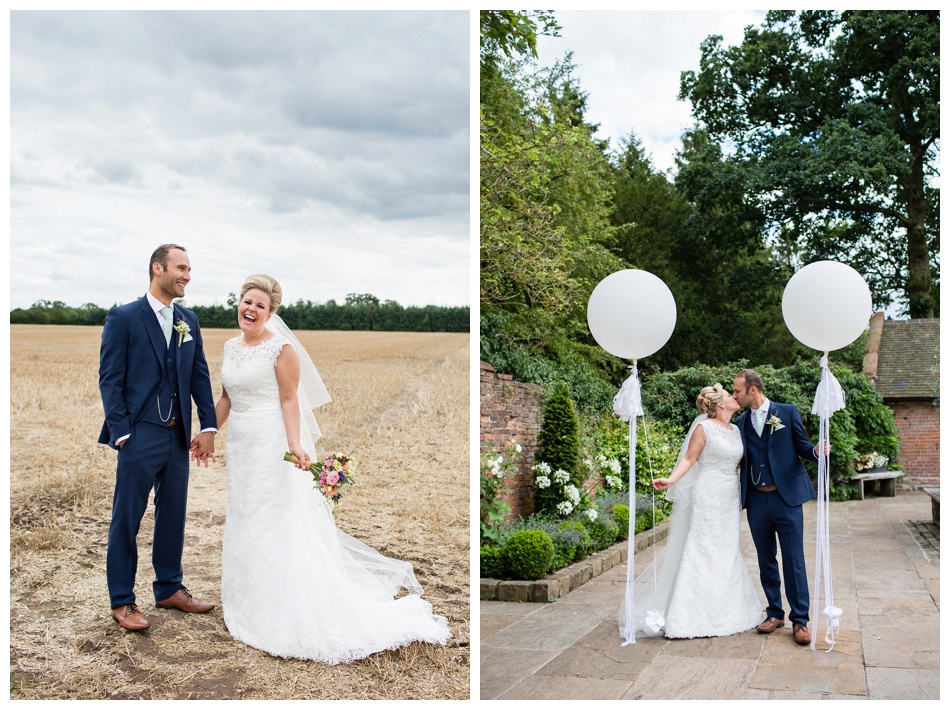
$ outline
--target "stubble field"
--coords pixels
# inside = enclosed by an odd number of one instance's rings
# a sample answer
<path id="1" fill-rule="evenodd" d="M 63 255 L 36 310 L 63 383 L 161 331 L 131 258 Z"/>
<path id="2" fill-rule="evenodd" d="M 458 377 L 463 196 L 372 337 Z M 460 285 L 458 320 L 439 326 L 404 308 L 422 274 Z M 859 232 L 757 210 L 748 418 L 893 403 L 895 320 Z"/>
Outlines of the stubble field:
<path id="1" fill-rule="evenodd" d="M 153 625 L 146 632 L 125 632 L 110 617 L 105 574 L 105 555 L 115 468 L 115 452 L 96 442 L 103 418 L 97 380 L 100 328 L 11 325 L 10 482 L 10 678 L 12 699 L 227 699 L 470 698 L 469 493 L 469 334 L 298 332 L 298 336 L 312 354 L 334 401 L 316 411 L 324 435 L 316 449 L 354 451 L 359 461 L 359 484 L 334 513 L 339 527 L 387 555 L 411 561 L 435 613 L 447 617 L 453 634 L 446 647 L 418 644 L 340 666 L 276 658 L 232 640 L 224 624 L 220 604 L 205 616 L 155 609 L 151 591 L 151 507 L 139 533 L 138 603 Z M 201 600 L 219 602 L 222 538 L 226 508 L 225 431 L 217 435 L 218 462 L 207 469 L 192 466 L 183 564 L 185 585 Z M 202 330 L 216 398 L 219 394 L 222 346 L 237 330 Z M 333 601 L 301 597 L 296 614 Z"/>

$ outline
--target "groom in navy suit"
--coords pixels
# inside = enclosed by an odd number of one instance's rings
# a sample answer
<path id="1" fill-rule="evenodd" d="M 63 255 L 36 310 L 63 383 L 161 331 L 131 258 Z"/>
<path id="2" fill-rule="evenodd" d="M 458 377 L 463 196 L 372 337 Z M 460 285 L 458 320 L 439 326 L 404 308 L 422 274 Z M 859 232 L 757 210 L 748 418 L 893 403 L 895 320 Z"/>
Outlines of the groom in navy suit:
<path id="1" fill-rule="evenodd" d="M 744 451 L 740 472 L 741 506 L 747 510 L 747 518 L 757 553 L 760 579 L 768 604 L 766 620 L 756 628 L 761 633 L 770 633 L 785 626 L 776 541 L 781 548 L 782 569 L 795 642 L 804 645 L 812 641 L 807 625 L 809 620 L 809 594 L 803 543 L 803 503 L 817 497 L 801 459 L 818 462 L 817 450 L 808 439 L 798 408 L 794 405 L 772 402 L 764 395 L 762 379 L 754 370 L 740 371 L 734 381 L 733 394 L 739 404 L 748 409 L 735 420 L 742 436 Z"/>
<path id="2" fill-rule="evenodd" d="M 118 451 L 115 489 L 107 552 L 107 577 L 113 619 L 127 630 L 144 630 L 150 625 L 135 603 L 134 584 L 138 559 L 136 537 L 153 488 L 155 516 L 152 557 L 155 574 L 153 589 L 157 607 L 204 613 L 215 607 L 194 598 L 182 583 L 181 559 L 183 550 L 190 449 L 193 459 L 206 465 L 213 457 L 216 423 L 211 384 L 196 314 L 172 302 L 183 295 L 192 270 L 184 247 L 167 243 L 156 249 L 149 262 L 150 285 L 144 298 L 109 310 L 101 338 L 99 384 L 106 418 L 98 441 Z M 192 398 L 197 406 L 201 431 L 190 443 Z"/>

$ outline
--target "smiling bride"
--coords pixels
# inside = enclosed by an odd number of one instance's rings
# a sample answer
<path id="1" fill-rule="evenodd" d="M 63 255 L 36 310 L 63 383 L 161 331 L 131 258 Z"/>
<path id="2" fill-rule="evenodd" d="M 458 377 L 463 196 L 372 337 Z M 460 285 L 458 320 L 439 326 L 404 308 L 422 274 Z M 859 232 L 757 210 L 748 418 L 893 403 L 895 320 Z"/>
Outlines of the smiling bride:
<path id="1" fill-rule="evenodd" d="M 243 334 L 226 342 L 221 373 L 223 392 L 215 407 L 219 429 L 227 419 L 226 453 L 228 496 L 222 558 L 222 603 L 225 623 L 232 637 L 275 656 L 322 661 L 331 664 L 349 662 L 417 641 L 445 644 L 451 634 L 445 618 L 433 615 L 431 605 L 420 597 L 422 590 L 409 563 L 388 558 L 335 527 L 331 504 L 313 485 L 313 478 L 306 472 L 315 457 L 314 441 L 321 435 L 311 410 L 331 400 L 306 351 L 276 313 L 283 296 L 278 282 L 268 275 L 253 275 L 242 285 L 237 318 Z M 288 451 L 300 461 L 297 465 L 282 460 Z M 402 587 L 410 593 L 394 598 Z"/>

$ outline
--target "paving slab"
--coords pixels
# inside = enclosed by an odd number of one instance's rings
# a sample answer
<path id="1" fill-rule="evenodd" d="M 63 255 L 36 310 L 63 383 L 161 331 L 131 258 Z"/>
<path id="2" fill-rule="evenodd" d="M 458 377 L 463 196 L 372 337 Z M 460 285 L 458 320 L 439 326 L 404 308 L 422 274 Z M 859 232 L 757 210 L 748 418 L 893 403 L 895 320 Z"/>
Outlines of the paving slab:
<path id="1" fill-rule="evenodd" d="M 939 611 L 930 595 L 924 591 L 909 592 L 904 595 L 873 598 L 862 597 L 859 604 L 860 613 L 869 617 L 875 616 L 888 617 L 899 619 L 911 617 L 922 617 L 939 615 Z"/>
<path id="2" fill-rule="evenodd" d="M 867 666 L 912 669 L 939 669 L 939 633 L 934 633 L 934 624 L 938 622 L 939 614 L 924 616 L 878 616 L 861 614 L 861 624 L 864 629 L 864 653 Z"/>
<path id="3" fill-rule="evenodd" d="M 631 651 L 619 654 L 609 654 L 604 651 L 588 647 L 573 646 L 558 655 L 535 674 L 540 677 L 555 677 L 627 681 L 628 686 L 635 681 L 641 672 L 650 665 L 653 659 Z M 631 647 L 624 647 L 625 652 Z"/>
<path id="4" fill-rule="evenodd" d="M 490 637 L 482 640 L 482 646 L 507 648 L 511 649 L 562 650 L 597 626 L 609 615 L 610 611 L 604 607 L 573 604 L 552 604 L 547 606 L 538 613 L 532 614 L 507 627 Z"/>
<path id="5" fill-rule="evenodd" d="M 626 579 L 626 570 L 624 566 L 619 566 L 604 573 L 597 584 L 586 584 L 564 597 L 557 603 L 571 604 L 595 605 L 613 607 L 615 612 L 619 611 L 625 591 Z"/>
<path id="6" fill-rule="evenodd" d="M 891 668 L 867 668 L 867 675 L 869 694 L 869 700 L 910 700 L 939 698 L 939 670 L 930 670 Z"/>
<path id="7" fill-rule="evenodd" d="M 856 558 L 854 562 L 854 577 L 856 589 L 878 588 L 912 590 L 923 589 L 923 583 L 915 569 L 905 557 L 902 564 L 895 555 L 863 560 Z"/>
<path id="8" fill-rule="evenodd" d="M 805 700 L 809 701 L 833 699 L 865 700 L 866 696 L 843 696 L 831 694 L 797 690 L 793 691 L 763 690 L 754 688 L 750 688 L 741 699 L 748 700 Z"/>
<path id="9" fill-rule="evenodd" d="M 797 646 L 789 633 L 785 634 L 783 629 L 771 634 L 757 666 L 755 674 L 749 686 L 759 690 L 798 691 L 826 694 L 867 696 L 863 658 L 860 651 L 860 642 L 858 633 L 841 633 L 838 637 L 833 651 L 827 653 L 823 635 L 816 642 L 816 650 L 812 651 L 810 646 Z"/>
<path id="10" fill-rule="evenodd" d="M 662 637 L 640 638 L 635 644 L 623 645 L 616 620 L 607 619 L 538 671 L 539 675 L 571 676 L 634 681 L 641 671 L 660 655 L 671 641 Z"/>
<path id="11" fill-rule="evenodd" d="M 719 637 L 684 639 L 672 639 L 663 652 L 667 655 L 684 658 L 720 658 L 754 660 L 758 660 L 762 653 L 768 636 L 752 630 L 744 632 L 725 637 Z"/>
<path id="12" fill-rule="evenodd" d="M 738 699 L 744 696 L 756 667 L 756 661 L 740 659 L 692 658 L 688 664 L 676 656 L 663 655 L 644 670 L 630 689 L 621 697 L 626 700 L 655 699 Z"/>
<path id="13" fill-rule="evenodd" d="M 480 699 L 495 699 L 534 673 L 557 655 L 554 651 L 517 650 L 487 647 L 483 645 L 480 652 Z"/>
<path id="14" fill-rule="evenodd" d="M 507 700 L 620 700 L 631 684 L 627 681 L 593 679 L 595 678 L 580 679 L 573 677 L 531 676 L 501 695 L 498 699 Z"/>
<path id="15" fill-rule="evenodd" d="M 481 614 L 479 622 L 480 633 L 483 639 L 493 636 L 493 635 L 516 622 L 519 618 L 510 615 L 496 614 Z"/>

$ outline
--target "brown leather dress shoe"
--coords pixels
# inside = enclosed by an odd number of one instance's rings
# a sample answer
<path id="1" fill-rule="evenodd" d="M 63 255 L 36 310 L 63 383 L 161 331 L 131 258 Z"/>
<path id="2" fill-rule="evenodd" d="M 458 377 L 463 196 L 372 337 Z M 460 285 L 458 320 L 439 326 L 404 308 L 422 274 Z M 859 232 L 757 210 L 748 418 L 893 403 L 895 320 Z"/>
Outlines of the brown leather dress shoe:
<path id="1" fill-rule="evenodd" d="M 212 610 L 216 605 L 203 602 L 194 598 L 188 590 L 183 586 L 167 599 L 156 603 L 156 608 L 168 609 L 172 608 L 191 613 L 204 613 Z"/>
<path id="2" fill-rule="evenodd" d="M 115 621 L 127 630 L 137 631 L 146 629 L 150 627 L 150 623 L 135 604 L 127 604 L 112 609 L 112 615 Z"/>
<path id="3" fill-rule="evenodd" d="M 805 625 L 796 621 L 793 625 L 793 632 L 794 640 L 800 645 L 806 645 L 811 643 L 811 636 L 809 631 Z"/>
<path id="4" fill-rule="evenodd" d="M 784 620 L 771 617 L 769 617 L 757 627 L 757 632 L 766 634 L 774 632 L 776 630 L 785 626 Z"/>

